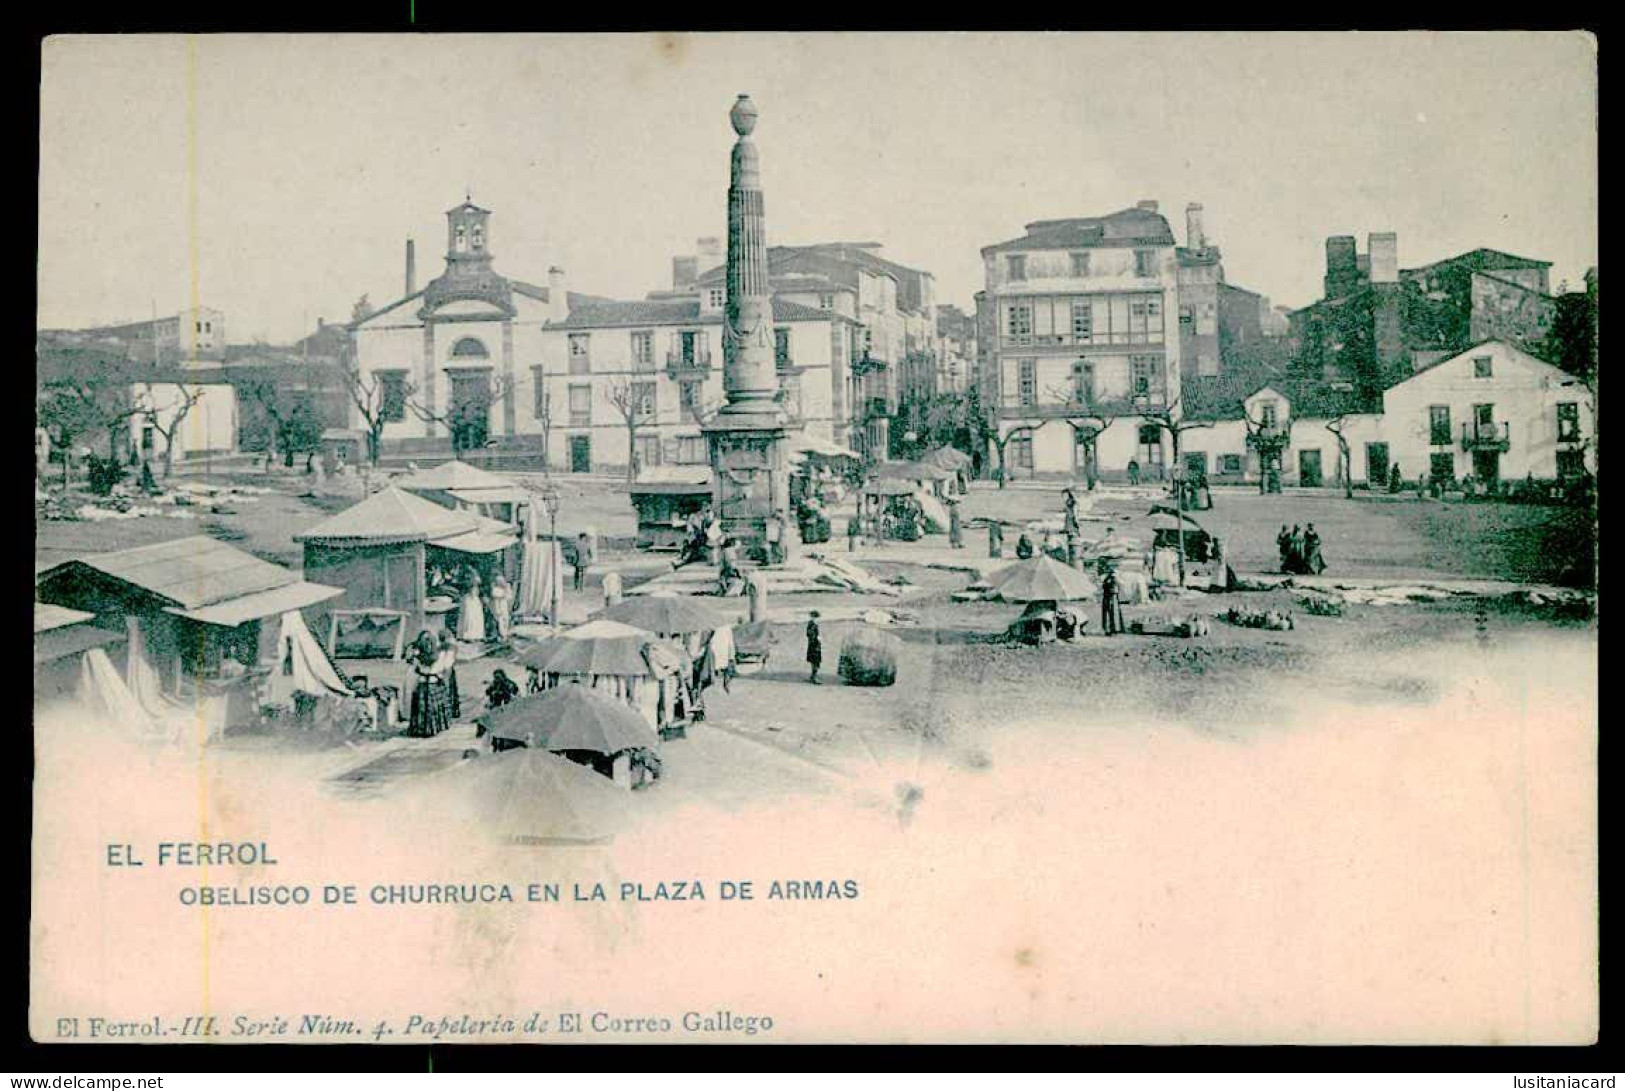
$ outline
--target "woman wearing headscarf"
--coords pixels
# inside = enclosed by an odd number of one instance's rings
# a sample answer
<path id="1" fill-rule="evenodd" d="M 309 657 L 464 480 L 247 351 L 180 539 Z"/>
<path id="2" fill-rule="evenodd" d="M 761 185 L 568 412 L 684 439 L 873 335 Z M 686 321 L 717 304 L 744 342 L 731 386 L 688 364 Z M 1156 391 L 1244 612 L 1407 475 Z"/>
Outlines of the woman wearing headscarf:
<path id="1" fill-rule="evenodd" d="M 415 676 L 415 685 L 411 694 L 410 719 L 407 734 L 414 737 L 433 737 L 448 728 L 451 720 L 446 683 L 440 671 L 442 647 L 439 640 L 427 630 L 422 630 L 407 655 Z"/>

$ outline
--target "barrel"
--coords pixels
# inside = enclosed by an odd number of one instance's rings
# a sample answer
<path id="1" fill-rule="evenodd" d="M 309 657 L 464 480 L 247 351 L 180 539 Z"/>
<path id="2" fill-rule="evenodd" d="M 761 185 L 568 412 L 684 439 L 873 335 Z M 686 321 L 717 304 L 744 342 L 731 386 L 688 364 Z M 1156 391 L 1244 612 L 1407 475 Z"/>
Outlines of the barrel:
<path id="1" fill-rule="evenodd" d="M 848 635 L 842 645 L 839 663 L 839 675 L 848 686 L 892 686 L 896 680 L 897 662 L 902 643 L 896 636 L 871 628 L 862 628 Z"/>

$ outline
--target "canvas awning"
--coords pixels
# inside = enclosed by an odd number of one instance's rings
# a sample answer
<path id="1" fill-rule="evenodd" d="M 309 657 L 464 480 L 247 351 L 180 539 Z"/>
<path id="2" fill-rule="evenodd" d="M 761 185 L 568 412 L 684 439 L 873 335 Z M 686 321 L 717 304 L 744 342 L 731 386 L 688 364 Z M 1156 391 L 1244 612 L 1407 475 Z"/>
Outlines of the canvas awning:
<path id="1" fill-rule="evenodd" d="M 522 504 L 530 501 L 530 495 L 520 488 L 509 486 L 485 488 L 455 488 L 446 490 L 447 495 L 465 503 L 484 504 Z"/>
<path id="2" fill-rule="evenodd" d="M 483 530 L 477 530 L 468 533 L 429 542 L 433 546 L 469 554 L 482 555 L 500 552 L 518 544 L 518 538 L 511 533 L 504 534 Z"/>
<path id="3" fill-rule="evenodd" d="M 125 634 L 81 624 L 38 633 L 34 636 L 33 651 L 33 662 L 35 666 L 69 657 L 94 648 L 122 642 L 127 639 Z"/>
<path id="4" fill-rule="evenodd" d="M 286 586 L 195 609 L 167 608 L 166 612 L 192 621 L 219 626 L 232 627 L 319 603 L 343 594 L 345 589 L 302 581 Z"/>
<path id="5" fill-rule="evenodd" d="M 34 632 L 37 634 L 91 620 L 95 615 L 89 612 L 70 609 L 56 605 L 38 602 L 34 603 Z"/>

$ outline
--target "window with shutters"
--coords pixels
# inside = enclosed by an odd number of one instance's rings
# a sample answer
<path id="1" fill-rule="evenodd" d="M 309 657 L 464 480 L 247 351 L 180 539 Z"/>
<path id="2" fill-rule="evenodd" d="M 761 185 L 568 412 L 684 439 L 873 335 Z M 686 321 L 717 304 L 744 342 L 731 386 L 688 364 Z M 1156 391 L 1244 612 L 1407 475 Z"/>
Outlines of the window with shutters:
<path id="1" fill-rule="evenodd" d="M 380 406 L 380 418 L 386 422 L 398 422 L 406 420 L 407 384 L 407 371 L 403 370 L 377 371 L 377 380 L 380 386 L 379 402 Z"/>
<path id="2" fill-rule="evenodd" d="M 632 332 L 631 337 L 632 357 L 635 367 L 639 370 L 652 370 L 655 362 L 654 353 L 654 331 L 643 330 Z"/>
<path id="3" fill-rule="evenodd" d="M 1007 259 L 1007 278 L 1012 281 L 1024 281 L 1026 277 L 1025 255 L 1010 255 Z"/>
<path id="4" fill-rule="evenodd" d="M 1024 406 L 1033 406 L 1037 404 L 1036 374 L 1036 360 L 1025 359 L 1018 362 L 1020 397 L 1020 404 Z"/>

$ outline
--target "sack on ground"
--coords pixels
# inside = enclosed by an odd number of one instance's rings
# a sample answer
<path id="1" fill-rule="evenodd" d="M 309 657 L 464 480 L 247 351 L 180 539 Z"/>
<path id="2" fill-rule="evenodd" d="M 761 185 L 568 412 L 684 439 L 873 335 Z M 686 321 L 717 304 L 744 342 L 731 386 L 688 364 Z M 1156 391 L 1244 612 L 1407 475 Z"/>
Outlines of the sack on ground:
<path id="1" fill-rule="evenodd" d="M 889 686 L 895 683 L 898 657 L 902 642 L 894 635 L 870 629 L 861 629 L 847 636 L 842 646 L 838 668 L 840 677 L 846 684 L 856 686 Z"/>

